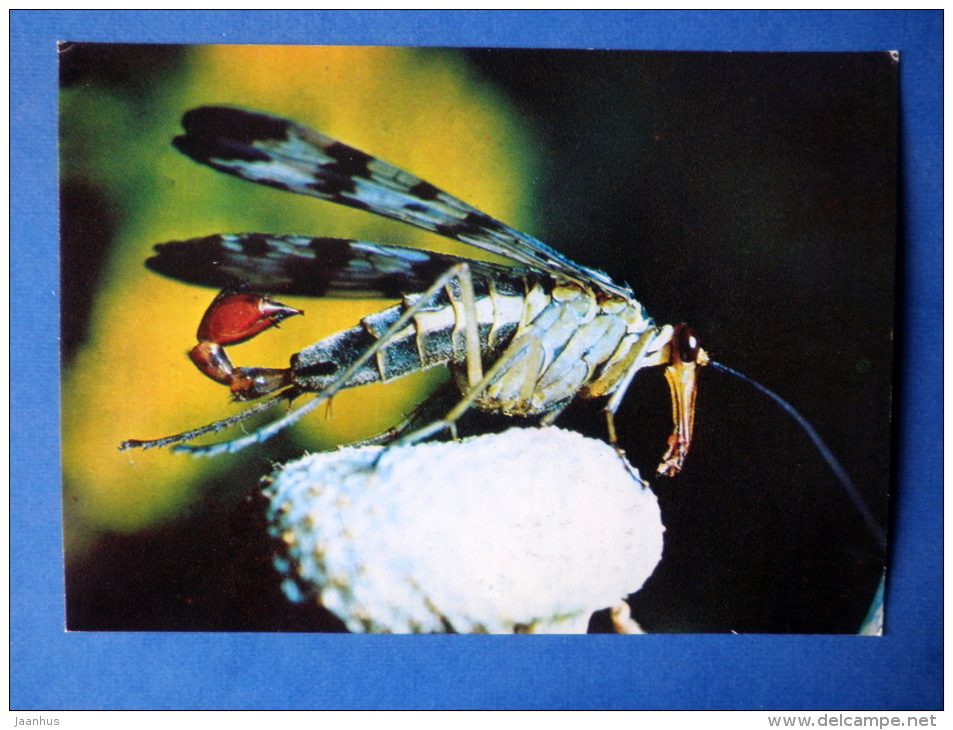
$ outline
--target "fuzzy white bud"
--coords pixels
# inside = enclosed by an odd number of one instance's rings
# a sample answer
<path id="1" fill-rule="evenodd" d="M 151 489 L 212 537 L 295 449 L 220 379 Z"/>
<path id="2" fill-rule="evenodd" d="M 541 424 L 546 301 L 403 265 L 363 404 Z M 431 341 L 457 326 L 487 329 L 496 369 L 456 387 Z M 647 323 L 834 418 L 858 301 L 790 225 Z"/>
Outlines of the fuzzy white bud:
<path id="1" fill-rule="evenodd" d="M 312 455 L 279 469 L 268 489 L 270 529 L 286 546 L 276 565 L 288 575 L 285 586 L 289 598 L 315 597 L 355 631 L 394 632 L 585 632 L 591 612 L 619 604 L 621 598 L 639 589 L 661 559 L 664 530 L 656 498 L 607 444 L 556 428 L 525 428 L 453 442 L 386 449 L 368 446 Z"/>

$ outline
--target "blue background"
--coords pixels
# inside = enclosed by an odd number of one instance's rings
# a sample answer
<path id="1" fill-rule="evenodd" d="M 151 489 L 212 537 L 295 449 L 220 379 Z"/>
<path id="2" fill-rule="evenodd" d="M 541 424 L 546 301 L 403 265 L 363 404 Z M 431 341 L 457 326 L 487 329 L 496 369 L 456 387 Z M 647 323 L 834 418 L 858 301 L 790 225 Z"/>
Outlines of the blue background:
<path id="1" fill-rule="evenodd" d="M 942 12 L 471 12 L 19 12 L 11 13 L 11 397 L 11 709 L 322 709 L 352 707 L 495 707 L 693 709 L 937 709 L 942 707 L 942 412 L 942 308 Z M 384 637 L 247 634 L 65 634 L 64 629 L 58 443 L 58 269 L 56 133 L 56 40 L 150 43 L 252 43 L 631 48 L 644 50 L 901 51 L 901 230 L 898 301 L 900 335 L 894 516 L 887 596 L 887 633 L 883 638 L 783 636 L 526 637 Z"/>

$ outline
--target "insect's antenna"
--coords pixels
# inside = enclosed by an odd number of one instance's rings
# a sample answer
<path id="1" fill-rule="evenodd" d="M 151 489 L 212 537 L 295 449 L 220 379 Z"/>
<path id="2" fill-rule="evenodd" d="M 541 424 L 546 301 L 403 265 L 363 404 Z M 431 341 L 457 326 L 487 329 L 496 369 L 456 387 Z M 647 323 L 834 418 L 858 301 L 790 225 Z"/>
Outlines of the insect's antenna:
<path id="1" fill-rule="evenodd" d="M 802 428 L 817 448 L 836 476 L 838 480 L 863 518 L 868 529 L 877 542 L 882 551 L 886 552 L 886 536 L 884 531 L 875 519 L 866 502 L 842 466 L 814 428 L 793 406 L 768 388 L 729 367 L 717 362 L 710 362 L 713 367 L 730 374 L 746 382 L 781 406 Z"/>

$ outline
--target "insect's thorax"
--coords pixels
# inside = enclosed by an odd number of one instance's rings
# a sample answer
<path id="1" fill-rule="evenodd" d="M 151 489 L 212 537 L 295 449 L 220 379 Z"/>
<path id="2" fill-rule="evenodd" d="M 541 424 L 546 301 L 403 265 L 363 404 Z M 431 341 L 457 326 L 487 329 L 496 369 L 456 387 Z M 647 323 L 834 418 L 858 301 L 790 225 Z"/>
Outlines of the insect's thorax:
<path id="1" fill-rule="evenodd" d="M 583 397 L 599 397 L 614 392 L 635 361 L 657 337 L 659 330 L 634 298 L 610 296 L 575 283 L 561 282 L 543 273 L 517 272 L 492 276 L 474 276 L 475 312 L 484 371 L 491 380 L 475 401 L 482 409 L 517 415 L 537 415 L 556 410 L 582 391 Z M 465 332 L 469 311 L 458 283 L 454 280 L 413 316 L 411 323 L 395 334 L 344 386 L 353 387 L 377 381 L 388 381 L 438 365 L 449 365 L 464 392 L 468 386 L 466 364 L 468 355 Z M 353 360 L 387 332 L 420 295 L 411 295 L 399 304 L 363 319 L 359 325 L 330 337 L 298 353 L 292 360 L 296 381 L 305 388 L 319 391 L 328 386 Z M 493 365 L 505 361 L 494 375 Z"/>

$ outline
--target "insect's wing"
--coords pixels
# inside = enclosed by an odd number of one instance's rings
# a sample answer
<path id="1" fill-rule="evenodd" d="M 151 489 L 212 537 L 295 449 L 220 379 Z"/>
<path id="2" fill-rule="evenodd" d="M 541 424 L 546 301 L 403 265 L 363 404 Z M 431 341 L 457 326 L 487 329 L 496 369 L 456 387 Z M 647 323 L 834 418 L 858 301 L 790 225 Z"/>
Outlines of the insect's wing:
<path id="1" fill-rule="evenodd" d="M 231 107 L 200 107 L 185 113 L 182 122 L 186 134 L 175 139 L 174 144 L 182 152 L 198 162 L 246 180 L 376 213 L 509 258 L 525 265 L 578 281 L 597 283 L 605 289 L 623 294 L 628 293 L 604 274 L 578 265 L 534 238 L 513 229 L 412 175 L 358 150 L 291 121 L 264 114 Z"/>
<path id="2" fill-rule="evenodd" d="M 183 282 L 225 290 L 249 290 L 265 294 L 284 294 L 294 296 L 352 298 L 394 298 L 426 290 L 439 275 L 465 259 L 438 253 L 337 238 L 319 238 L 251 233 L 247 234 L 219 234 L 197 239 L 160 244 L 155 247 L 156 255 L 146 261 L 147 266 L 156 272 Z M 466 261 L 477 276 L 494 277 L 513 275 L 514 269 L 476 261 Z"/>

